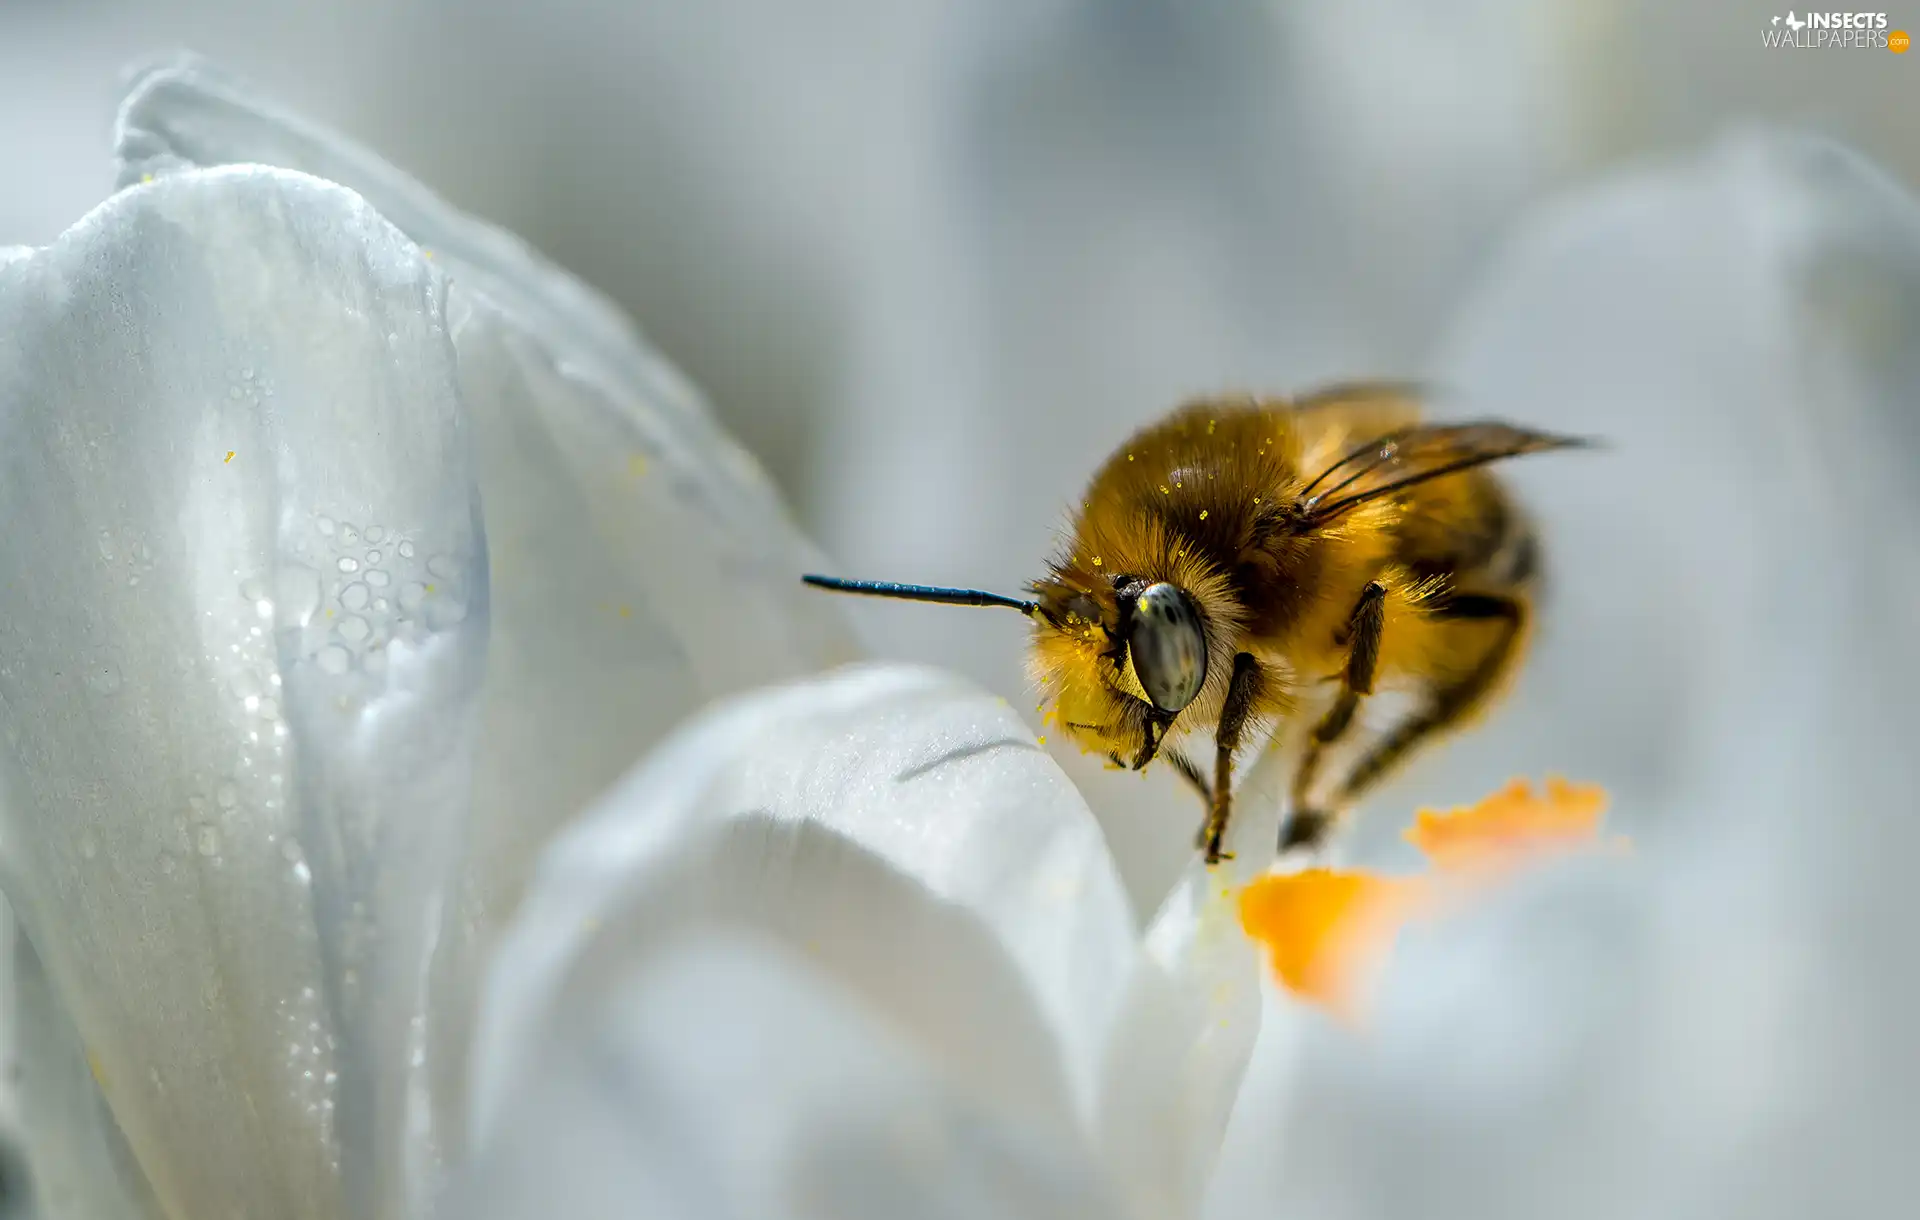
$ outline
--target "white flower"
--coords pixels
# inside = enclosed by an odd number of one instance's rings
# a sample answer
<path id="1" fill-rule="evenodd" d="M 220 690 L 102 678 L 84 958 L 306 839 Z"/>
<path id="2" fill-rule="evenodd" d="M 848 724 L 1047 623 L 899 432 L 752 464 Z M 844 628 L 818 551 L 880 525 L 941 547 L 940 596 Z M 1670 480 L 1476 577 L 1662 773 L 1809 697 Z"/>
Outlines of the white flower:
<path id="1" fill-rule="evenodd" d="M 851 658 L 836 604 L 797 585 L 810 554 L 754 466 L 608 306 L 507 236 L 462 217 L 378 160 L 182 61 L 138 77 L 120 116 L 121 190 L 47 249 L 7 251 L 0 279 L 0 884 L 23 933 L 1 997 L 20 1081 L 8 1104 L 45 1217 L 423 1217 L 451 1181 L 449 1215 L 1184 1215 L 1196 1209 L 1258 1025 L 1258 973 L 1223 903 L 1231 874 L 1188 873 L 1142 942 L 1097 827 L 1079 796 L 1004 705 L 927 671 L 865 667 L 727 704 L 672 737 L 623 783 L 614 779 L 703 701 Z M 1272 824 L 1245 817 L 1246 843 L 1270 841 Z M 585 806 L 530 880 L 540 847 Z"/>

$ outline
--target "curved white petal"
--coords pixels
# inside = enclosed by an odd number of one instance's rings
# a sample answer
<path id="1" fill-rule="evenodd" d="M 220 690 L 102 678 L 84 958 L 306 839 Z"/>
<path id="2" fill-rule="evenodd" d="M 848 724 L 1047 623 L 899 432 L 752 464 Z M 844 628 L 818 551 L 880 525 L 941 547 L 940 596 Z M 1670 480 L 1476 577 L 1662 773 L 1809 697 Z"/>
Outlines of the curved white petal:
<path id="1" fill-rule="evenodd" d="M 1406 939 L 1388 974 L 1374 1036 L 1362 1043 L 1323 1032 L 1308 1039 L 1287 1130 L 1271 1133 L 1272 1189 L 1259 1206 L 1338 1220 L 1406 1216 L 1814 1215 L 1841 1205 L 1868 1215 L 1911 1211 L 1912 1060 L 1914 863 L 1920 852 L 1912 693 L 1920 671 L 1910 632 L 1920 558 L 1911 472 L 1920 353 L 1920 206 L 1870 164 L 1824 142 L 1759 136 L 1725 142 L 1707 154 L 1577 199 L 1516 245 L 1462 330 L 1452 364 L 1478 403 L 1613 436 L 1606 468 L 1563 478 L 1534 499 L 1565 554 L 1553 631 L 1565 644 L 1538 679 L 1568 764 L 1621 787 L 1615 820 L 1637 837 L 1632 862 L 1593 861 L 1543 876 L 1475 913 Z"/>
<path id="2" fill-rule="evenodd" d="M 927 1068 L 912 1037 L 819 973 L 786 936 L 681 928 L 603 952 L 596 984 L 519 1051 L 527 1065 L 494 1137 L 460 1177 L 442 1213 L 465 1220 L 751 1217 L 760 1220 L 889 1220 L 908 1215 L 990 1220 L 1105 1220 L 1124 1213 L 1105 1191 L 1082 1147 L 1047 1128 L 1013 1123 L 951 1079 Z"/>
<path id="3" fill-rule="evenodd" d="M 170 1215 L 391 1215 L 410 1192 L 406 1116 L 431 927 L 465 803 L 484 642 L 487 581 L 439 280 L 410 243 L 349 191 L 299 174 L 246 168 L 180 174 L 115 196 L 50 248 L 0 266 L 0 648 L 0 881 L 84 1038 L 118 1122 Z M 360 600 L 372 571 L 386 572 L 399 597 Z"/>
<path id="4" fill-rule="evenodd" d="M 1289 754 L 1273 747 L 1262 756 L 1238 791 L 1226 849 L 1233 857 L 1210 869 L 1196 856 L 1181 875 L 1151 922 L 1103 1068 L 1098 1137 L 1107 1161 L 1143 1215 L 1180 1218 L 1198 1213 L 1261 1026 L 1262 976 L 1258 952 L 1239 927 L 1237 892 L 1268 867 L 1276 840 Z"/>
<path id="5" fill-rule="evenodd" d="M 511 911 L 539 848 L 563 821 L 599 793 L 691 709 L 719 695 L 837 664 L 855 655 L 837 604 L 797 583 L 812 555 L 757 467 L 716 424 L 696 396 L 608 304 L 508 235 L 462 215 L 370 153 L 247 94 L 194 60 L 156 66 L 137 80 L 121 112 L 119 143 L 126 181 L 188 166 L 254 161 L 301 169 L 352 186 L 427 250 L 450 277 L 450 312 L 490 543 L 493 617 L 467 868 L 459 903 L 449 910 L 437 971 L 433 1077 L 444 1121 L 460 1109 L 470 983 L 499 920 Z"/>
<path id="6" fill-rule="evenodd" d="M 0 898 L 0 1217 L 10 1220 L 145 1220 L 161 1216 L 160 1208 L 110 1114 L 69 1017 L 53 994 L 33 948 L 17 936 L 10 907 Z"/>
<path id="7" fill-rule="evenodd" d="M 675 735 L 550 848 L 489 977 L 474 1061 L 476 1139 L 502 1140 L 541 1051 L 579 1011 L 592 1012 L 631 965 L 690 924 L 739 924 L 774 935 L 881 1015 L 967 1095 L 1021 1120 L 1072 1134 L 1088 1120 L 1103 1048 L 1125 988 L 1135 948 L 1125 899 L 1096 824 L 1081 799 L 1007 706 L 935 671 L 900 667 L 862 667 L 727 703 Z"/>

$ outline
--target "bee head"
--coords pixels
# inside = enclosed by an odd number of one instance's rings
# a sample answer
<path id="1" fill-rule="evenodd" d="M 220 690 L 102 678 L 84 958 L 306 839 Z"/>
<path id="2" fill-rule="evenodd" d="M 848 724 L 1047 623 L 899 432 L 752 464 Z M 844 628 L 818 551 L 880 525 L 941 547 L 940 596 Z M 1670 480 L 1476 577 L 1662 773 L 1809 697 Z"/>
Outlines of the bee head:
<path id="1" fill-rule="evenodd" d="M 1206 619 L 1193 595 L 1177 583 L 1128 575 L 1079 579 L 1068 573 L 1056 573 L 1055 578 L 1036 584 L 1034 663 L 1038 680 L 1051 699 L 1062 726 L 1085 750 L 1106 754 L 1138 769 L 1151 760 L 1179 717 L 1196 701 L 1208 683 L 1210 643 Z"/>

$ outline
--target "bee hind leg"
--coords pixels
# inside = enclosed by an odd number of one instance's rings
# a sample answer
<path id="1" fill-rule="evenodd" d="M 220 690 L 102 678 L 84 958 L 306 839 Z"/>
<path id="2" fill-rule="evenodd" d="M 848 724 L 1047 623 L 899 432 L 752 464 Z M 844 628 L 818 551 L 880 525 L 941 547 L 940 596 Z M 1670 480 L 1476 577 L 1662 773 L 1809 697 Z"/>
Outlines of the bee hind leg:
<path id="1" fill-rule="evenodd" d="M 1289 816 L 1281 827 L 1278 851 L 1317 848 L 1334 825 L 1336 814 L 1310 804 L 1310 794 L 1326 750 L 1350 730 L 1361 699 L 1372 693 L 1384 624 L 1386 587 L 1375 580 L 1365 587 L 1348 621 L 1348 659 L 1340 695 L 1313 730 L 1307 749 L 1292 778 Z"/>
<path id="2" fill-rule="evenodd" d="M 1236 654 L 1232 675 L 1215 735 L 1216 749 L 1215 770 L 1207 816 L 1198 837 L 1208 865 L 1229 857 L 1221 850 L 1231 811 L 1231 783 L 1234 758 L 1260 692 L 1263 671 L 1251 653 Z"/>
<path id="3" fill-rule="evenodd" d="M 1522 603 L 1499 595 L 1464 594 L 1455 596 L 1431 611 L 1436 618 L 1460 621 L 1500 621 L 1502 628 L 1466 675 L 1432 691 L 1426 705 L 1385 733 L 1355 764 L 1338 785 L 1331 807 L 1345 808 L 1399 765 L 1422 743 L 1456 726 L 1487 699 L 1512 665 L 1527 622 Z M 1322 815 L 1322 833 L 1333 820 L 1330 816 Z"/>

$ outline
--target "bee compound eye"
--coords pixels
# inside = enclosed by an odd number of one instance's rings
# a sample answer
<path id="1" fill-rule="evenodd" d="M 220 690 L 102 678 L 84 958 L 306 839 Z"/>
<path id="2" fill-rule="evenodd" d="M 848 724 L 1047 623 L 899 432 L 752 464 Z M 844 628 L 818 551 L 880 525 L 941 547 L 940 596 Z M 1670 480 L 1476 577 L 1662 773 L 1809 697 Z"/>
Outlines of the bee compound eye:
<path id="1" fill-rule="evenodd" d="M 1180 712 L 1198 695 L 1207 674 L 1207 647 L 1203 622 L 1188 593 L 1171 583 L 1161 582 L 1150 586 L 1140 594 L 1133 611 L 1128 651 L 1137 681 L 1157 709 L 1170 713 Z"/>

